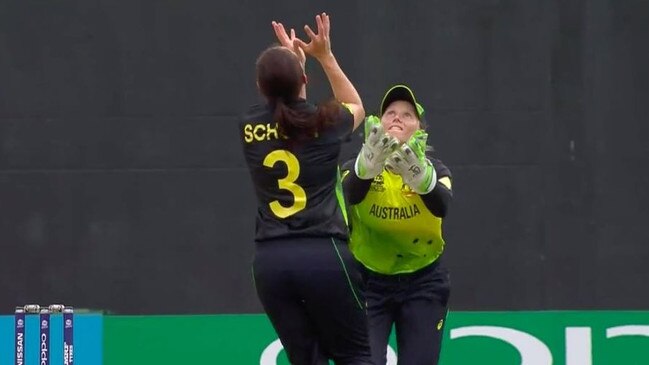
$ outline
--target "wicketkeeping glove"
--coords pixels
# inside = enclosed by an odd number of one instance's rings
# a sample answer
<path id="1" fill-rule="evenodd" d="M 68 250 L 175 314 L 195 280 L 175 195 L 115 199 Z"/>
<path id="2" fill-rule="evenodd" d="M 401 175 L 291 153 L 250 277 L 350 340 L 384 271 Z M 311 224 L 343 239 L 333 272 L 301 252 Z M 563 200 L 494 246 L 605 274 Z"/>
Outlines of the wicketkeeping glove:
<path id="1" fill-rule="evenodd" d="M 387 156 L 398 148 L 399 142 L 396 138 L 386 134 L 378 117 L 374 116 L 369 116 L 365 122 L 366 139 L 357 157 L 355 164 L 355 170 L 356 174 L 359 178 L 367 180 L 375 178 L 383 169 Z"/>
<path id="2" fill-rule="evenodd" d="M 386 160 L 385 168 L 394 173 L 401 175 L 403 182 L 409 186 L 413 191 L 419 194 L 426 194 L 434 189 L 437 179 L 436 173 L 432 164 L 425 156 L 427 134 L 422 131 L 417 131 L 410 140 L 389 156 Z"/>

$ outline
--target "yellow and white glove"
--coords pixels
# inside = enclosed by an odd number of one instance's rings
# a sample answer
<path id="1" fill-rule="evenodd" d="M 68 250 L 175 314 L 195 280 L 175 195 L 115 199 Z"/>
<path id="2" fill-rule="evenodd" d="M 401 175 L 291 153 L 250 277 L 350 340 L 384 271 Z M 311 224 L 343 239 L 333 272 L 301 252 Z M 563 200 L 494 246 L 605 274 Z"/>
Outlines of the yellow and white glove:
<path id="1" fill-rule="evenodd" d="M 356 159 L 354 168 L 357 176 L 361 179 L 368 180 L 373 179 L 382 172 L 386 160 L 389 155 L 398 148 L 399 142 L 396 138 L 386 134 L 378 117 L 374 116 L 369 116 L 365 122 L 366 138 L 364 143 Z"/>
<path id="2" fill-rule="evenodd" d="M 396 174 L 401 175 L 403 182 L 409 186 L 413 191 L 419 194 L 426 194 L 434 189 L 437 179 L 436 172 L 431 162 L 423 156 L 418 156 L 408 144 L 403 144 L 398 150 L 394 152 L 387 158 L 385 166 L 388 171 Z"/>

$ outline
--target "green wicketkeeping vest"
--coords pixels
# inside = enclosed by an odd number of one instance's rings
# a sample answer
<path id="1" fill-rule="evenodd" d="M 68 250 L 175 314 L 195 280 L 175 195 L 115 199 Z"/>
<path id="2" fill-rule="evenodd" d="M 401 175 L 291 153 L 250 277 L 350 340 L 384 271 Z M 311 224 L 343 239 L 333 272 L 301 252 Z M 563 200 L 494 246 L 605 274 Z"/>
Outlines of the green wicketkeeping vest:
<path id="1" fill-rule="evenodd" d="M 394 274 L 414 272 L 434 262 L 442 254 L 445 243 L 442 237 L 442 219 L 433 215 L 425 205 L 420 196 L 404 184 L 400 176 L 384 170 L 371 184 L 370 189 L 362 202 L 350 207 L 352 232 L 350 238 L 350 248 L 357 260 L 373 271 L 385 274 Z"/>

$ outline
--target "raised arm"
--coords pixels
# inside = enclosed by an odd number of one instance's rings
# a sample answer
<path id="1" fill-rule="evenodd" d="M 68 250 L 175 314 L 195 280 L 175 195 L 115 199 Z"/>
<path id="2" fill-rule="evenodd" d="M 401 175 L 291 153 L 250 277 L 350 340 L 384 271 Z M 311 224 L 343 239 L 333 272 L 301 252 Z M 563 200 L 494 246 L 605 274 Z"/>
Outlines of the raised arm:
<path id="1" fill-rule="evenodd" d="M 274 21 L 272 21 L 272 26 L 276 36 L 280 44 L 284 47 L 291 49 L 298 59 L 302 67 L 304 80 L 305 80 L 304 84 L 301 89 L 299 95 L 300 98 L 306 99 L 306 81 L 307 77 L 305 72 L 306 56 L 304 52 L 294 41 L 296 38 L 296 34 L 293 28 L 290 29 L 290 36 L 286 31 L 282 23 Z"/>
<path id="2" fill-rule="evenodd" d="M 317 27 L 317 33 L 314 33 L 307 24 L 304 28 L 310 40 L 308 44 L 296 37 L 294 41 L 305 53 L 310 55 L 318 61 L 326 74 L 332 89 L 334 96 L 339 102 L 344 103 L 354 116 L 354 130 L 361 124 L 365 116 L 365 111 L 360 96 L 351 82 L 347 77 L 339 65 L 331 49 L 330 32 L 330 23 L 329 16 L 325 13 L 315 16 Z"/>

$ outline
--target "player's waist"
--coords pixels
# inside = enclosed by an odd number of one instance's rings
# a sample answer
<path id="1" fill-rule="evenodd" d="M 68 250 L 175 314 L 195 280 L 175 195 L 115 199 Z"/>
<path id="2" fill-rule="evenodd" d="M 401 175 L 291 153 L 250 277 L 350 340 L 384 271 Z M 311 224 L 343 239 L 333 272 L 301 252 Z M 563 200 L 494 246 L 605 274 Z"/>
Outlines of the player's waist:
<path id="1" fill-rule="evenodd" d="M 364 274 L 368 277 L 375 277 L 380 279 L 384 281 L 394 281 L 398 282 L 416 279 L 420 277 L 425 276 L 435 271 L 440 265 L 442 256 L 440 256 L 434 261 L 426 266 L 411 272 L 390 274 L 380 273 L 373 270 L 363 265 Z"/>
<path id="2" fill-rule="evenodd" d="M 268 247 L 276 245 L 285 245 L 283 246 L 297 245 L 301 246 L 308 245 L 315 245 L 324 244 L 329 245 L 333 242 L 337 244 L 347 245 L 348 237 L 344 234 L 328 233 L 326 234 L 289 234 L 263 238 L 259 239 L 255 239 L 255 244 L 259 246 L 264 246 Z"/>

